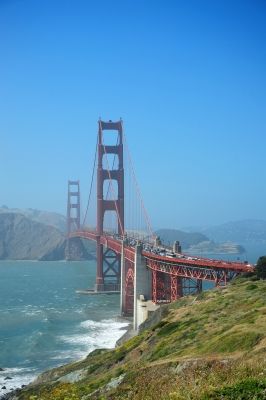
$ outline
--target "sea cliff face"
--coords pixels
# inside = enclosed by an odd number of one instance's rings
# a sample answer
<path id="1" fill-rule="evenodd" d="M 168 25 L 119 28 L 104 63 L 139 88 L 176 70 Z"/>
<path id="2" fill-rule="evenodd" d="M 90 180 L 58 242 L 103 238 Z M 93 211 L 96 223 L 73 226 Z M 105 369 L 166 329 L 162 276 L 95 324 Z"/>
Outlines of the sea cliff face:
<path id="1" fill-rule="evenodd" d="M 9 400 L 60 400 L 64 399 L 81 400 L 91 399 L 180 400 L 190 399 L 194 400 L 265 399 L 266 387 L 266 312 L 265 281 L 259 281 L 254 278 L 240 278 L 224 289 L 217 289 L 202 293 L 196 297 L 187 297 L 164 307 L 161 320 L 113 350 L 97 350 L 81 361 L 54 369 L 43 374 L 31 385 L 8 396 Z"/>
<path id="2" fill-rule="evenodd" d="M 29 208 L 25 209 L 9 208 L 7 206 L 3 206 L 1 207 L 0 208 L 0 214 L 4 214 L 9 213 L 19 214 L 23 215 L 29 219 L 46 225 L 52 226 L 58 229 L 62 233 L 66 232 L 66 218 L 64 215 L 57 213 L 49 211 L 45 211 L 36 209 Z"/>
<path id="3" fill-rule="evenodd" d="M 56 260 L 61 260 L 65 259 L 66 240 L 65 235 L 56 228 L 30 219 L 21 214 L 13 213 L 0 213 L 0 260 L 41 260 L 45 261 Z M 77 238 L 71 240 L 71 259 L 77 260 L 88 259 L 92 258 L 93 256 L 85 247 L 81 240 Z"/>

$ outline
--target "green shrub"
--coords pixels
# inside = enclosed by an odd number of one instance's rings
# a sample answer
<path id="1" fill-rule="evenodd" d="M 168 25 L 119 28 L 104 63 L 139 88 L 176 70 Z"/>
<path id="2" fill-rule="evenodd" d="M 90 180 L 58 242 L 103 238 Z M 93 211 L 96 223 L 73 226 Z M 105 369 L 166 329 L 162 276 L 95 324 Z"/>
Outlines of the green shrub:
<path id="1" fill-rule="evenodd" d="M 168 323 L 162 327 L 162 329 L 158 332 L 158 336 L 165 336 L 169 335 L 175 331 L 179 328 L 179 322 L 170 322 L 172 323 Z"/>
<path id="2" fill-rule="evenodd" d="M 256 277 L 256 276 L 255 272 L 250 271 L 248 272 L 244 272 L 242 275 L 242 277 L 247 278 L 251 278 L 251 279 L 255 277 Z"/>
<path id="3" fill-rule="evenodd" d="M 91 357 L 103 354 L 109 351 L 108 349 L 100 348 L 101 349 L 96 349 L 90 353 L 87 357 L 88 357 L 92 358 Z"/>
<path id="4" fill-rule="evenodd" d="M 255 269 L 255 271 L 258 277 L 258 278 L 262 279 L 266 279 L 266 256 L 261 256 L 258 260 Z"/>
<path id="5" fill-rule="evenodd" d="M 236 384 L 231 386 L 227 386 L 216 390 L 203 396 L 202 400 L 251 400 L 266 400 L 266 380 L 261 381 L 253 378 L 249 378 L 242 381 Z"/>
<path id="6" fill-rule="evenodd" d="M 161 328 L 167 324 L 169 322 L 165 321 L 161 320 L 161 321 L 154 326 L 153 325 L 152 331 L 154 331 L 159 328 Z"/>
<path id="7" fill-rule="evenodd" d="M 154 361 L 167 356 L 173 352 L 172 347 L 167 345 L 169 344 L 168 343 L 163 341 L 161 341 L 154 349 L 151 354 L 148 358 L 149 361 Z"/>
<path id="8" fill-rule="evenodd" d="M 227 332 L 227 333 L 211 339 L 207 345 L 203 347 L 203 353 L 207 351 L 208 353 L 212 352 L 217 353 L 228 353 L 241 350 L 249 350 L 253 348 L 259 341 L 262 337 L 262 335 L 256 332 L 251 331 L 237 332 L 232 332 Z"/>
<path id="9" fill-rule="evenodd" d="M 254 290 L 258 288 L 259 287 L 255 284 L 249 284 L 246 288 L 246 290 Z"/>

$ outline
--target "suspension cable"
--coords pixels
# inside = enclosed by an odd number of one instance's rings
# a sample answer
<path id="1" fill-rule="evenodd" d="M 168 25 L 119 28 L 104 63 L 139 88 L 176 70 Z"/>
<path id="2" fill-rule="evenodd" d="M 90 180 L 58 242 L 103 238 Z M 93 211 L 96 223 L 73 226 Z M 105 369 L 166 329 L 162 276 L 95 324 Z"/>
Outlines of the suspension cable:
<path id="1" fill-rule="evenodd" d="M 94 179 L 95 168 L 96 164 L 97 150 L 98 141 L 98 137 L 97 136 L 95 152 L 94 158 L 93 169 L 91 180 L 91 182 L 89 196 L 86 210 L 82 225 L 84 226 L 88 211 L 90 203 L 91 196 L 92 192 L 93 183 Z"/>
<path id="2" fill-rule="evenodd" d="M 123 141 L 125 144 L 126 149 L 129 161 L 133 176 L 134 181 L 136 188 L 141 204 L 142 210 L 143 208 L 144 215 L 149 232 L 152 237 L 153 235 L 153 231 L 151 226 L 150 219 L 146 210 L 140 190 L 136 177 L 131 156 L 129 150 L 127 143 L 126 137 L 123 129 Z"/>

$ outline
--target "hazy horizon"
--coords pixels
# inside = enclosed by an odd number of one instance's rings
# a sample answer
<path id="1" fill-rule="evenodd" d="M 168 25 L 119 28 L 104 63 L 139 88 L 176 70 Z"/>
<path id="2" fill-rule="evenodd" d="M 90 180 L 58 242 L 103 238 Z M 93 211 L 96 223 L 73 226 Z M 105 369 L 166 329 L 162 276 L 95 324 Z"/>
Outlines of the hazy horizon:
<path id="1" fill-rule="evenodd" d="M 266 224 L 266 219 L 243 219 L 239 220 L 231 220 L 222 222 L 218 224 L 198 225 L 175 226 L 154 226 L 152 227 L 154 231 L 158 230 L 171 229 L 178 230 L 182 230 L 190 232 L 196 231 L 197 229 L 201 230 L 206 229 L 213 228 L 232 223 L 255 222 L 255 221 L 260 222 L 265 222 Z M 11 208 L 6 205 L 0 205 L 0 210 L 3 209 L 14 212 L 17 211 L 35 211 L 47 213 L 53 213 L 65 218 L 68 218 L 65 214 L 51 210 L 42 210 L 34 208 Z"/>
<path id="2" fill-rule="evenodd" d="M 2 57 L 0 80 L 1 90 L 0 103 L 1 167 L 0 176 L 2 184 L 0 203 L 11 208 L 29 208 L 66 213 L 67 179 L 80 179 L 82 203 L 85 208 L 88 195 L 96 141 L 98 118 L 116 120 L 122 118 L 138 181 L 153 227 L 179 228 L 193 226 L 213 226 L 232 221 L 247 219 L 265 219 L 266 192 L 264 182 L 266 174 L 265 154 L 266 136 L 266 61 L 266 3 L 261 1 L 173 1 L 104 1 L 98 2 L 51 0 L 36 2 L 32 0 L 0 1 L 0 49 Z"/>

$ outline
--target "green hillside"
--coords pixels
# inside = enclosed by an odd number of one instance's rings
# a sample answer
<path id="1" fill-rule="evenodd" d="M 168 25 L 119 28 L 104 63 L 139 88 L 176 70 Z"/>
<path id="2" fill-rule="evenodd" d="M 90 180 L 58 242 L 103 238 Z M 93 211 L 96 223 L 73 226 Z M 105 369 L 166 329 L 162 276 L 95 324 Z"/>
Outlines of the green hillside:
<path id="1" fill-rule="evenodd" d="M 240 278 L 226 288 L 204 292 L 196 297 L 190 296 L 165 307 L 165 315 L 158 325 L 146 330 L 113 350 L 96 350 L 84 360 L 49 371 L 41 376 L 35 385 L 24 389 L 16 394 L 16 399 L 38 400 L 119 399 L 153 400 L 162 399 L 166 400 L 247 399 L 266 399 L 266 282 L 245 278 Z"/>
<path id="2" fill-rule="evenodd" d="M 174 241 L 178 240 L 181 244 L 183 248 L 188 248 L 193 245 L 196 245 L 202 242 L 209 241 L 208 237 L 201 233 L 193 232 L 185 232 L 180 230 L 172 229 L 160 229 L 155 232 L 156 235 L 160 237 L 163 242 L 163 243 L 172 245 Z"/>

